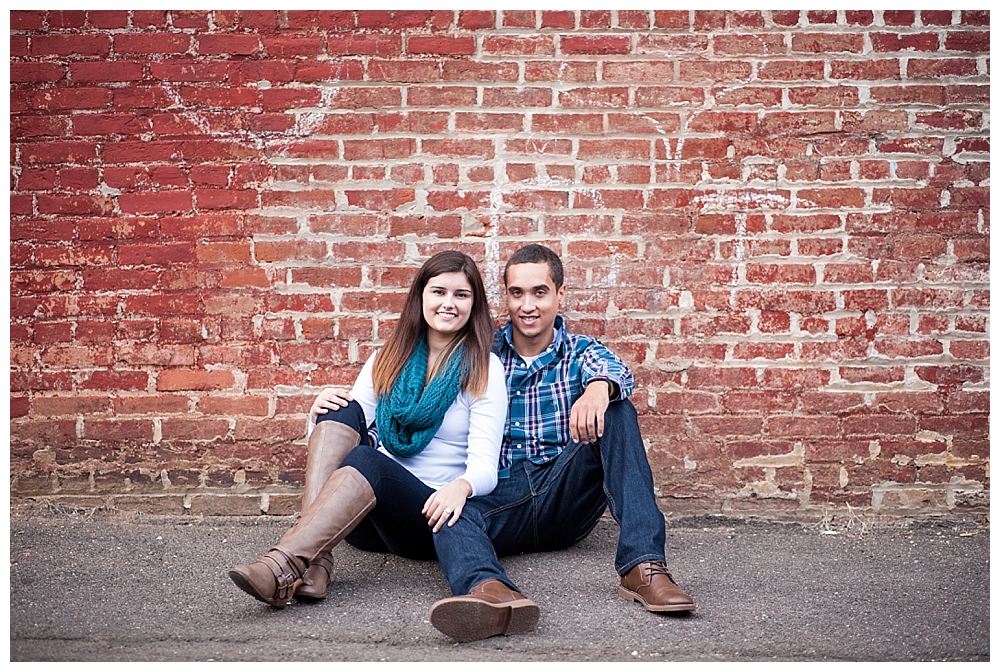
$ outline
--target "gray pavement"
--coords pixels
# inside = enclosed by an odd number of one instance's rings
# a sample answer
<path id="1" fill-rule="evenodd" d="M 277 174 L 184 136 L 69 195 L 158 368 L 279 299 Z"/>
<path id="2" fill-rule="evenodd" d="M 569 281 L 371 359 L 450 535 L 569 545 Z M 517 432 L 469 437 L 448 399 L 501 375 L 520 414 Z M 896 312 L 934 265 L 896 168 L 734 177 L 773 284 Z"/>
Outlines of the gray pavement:
<path id="1" fill-rule="evenodd" d="M 618 528 L 606 516 L 589 538 L 567 551 L 511 557 L 504 561 L 511 577 L 542 609 L 535 632 L 458 645 L 436 631 L 426 618 L 430 604 L 449 593 L 437 563 L 362 552 L 343 544 L 336 550 L 337 572 L 326 601 L 274 610 L 239 591 L 226 576 L 230 566 L 258 558 L 295 519 L 283 518 L 181 518 L 14 504 L 11 515 L 10 651 L 12 661 L 513 661 L 536 660 L 573 661 L 989 661 L 989 530 L 981 521 L 952 519 L 909 521 L 852 519 L 844 523 L 808 524 L 710 516 L 667 517 L 667 558 L 676 580 L 697 600 L 699 610 L 688 616 L 652 614 L 618 596 L 613 561 Z"/>

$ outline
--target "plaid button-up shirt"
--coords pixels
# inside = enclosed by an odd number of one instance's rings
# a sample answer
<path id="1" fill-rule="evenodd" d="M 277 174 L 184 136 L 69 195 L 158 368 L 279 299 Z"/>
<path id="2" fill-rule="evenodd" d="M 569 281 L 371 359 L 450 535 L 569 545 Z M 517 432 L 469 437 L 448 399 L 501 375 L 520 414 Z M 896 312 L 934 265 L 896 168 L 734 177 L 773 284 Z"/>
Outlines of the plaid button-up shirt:
<path id="1" fill-rule="evenodd" d="M 514 348 L 511 339 L 512 325 L 508 324 L 495 335 L 493 350 L 505 367 L 509 406 L 499 465 L 500 478 L 507 477 L 510 467 L 525 458 L 539 465 L 553 459 L 572 441 L 569 424 L 571 407 L 582 394 L 587 384 L 595 380 L 606 380 L 617 385 L 617 394 L 612 401 L 626 398 L 632 394 L 634 387 L 633 375 L 627 366 L 596 338 L 567 333 L 561 316 L 555 320 L 555 335 L 553 343 L 528 366 Z"/>

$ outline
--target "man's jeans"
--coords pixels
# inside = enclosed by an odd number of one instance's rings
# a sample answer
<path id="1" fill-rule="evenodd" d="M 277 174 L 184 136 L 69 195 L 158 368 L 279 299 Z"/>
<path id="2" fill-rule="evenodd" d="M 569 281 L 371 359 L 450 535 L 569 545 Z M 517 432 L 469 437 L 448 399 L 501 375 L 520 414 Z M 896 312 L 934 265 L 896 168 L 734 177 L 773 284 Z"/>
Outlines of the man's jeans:
<path id="1" fill-rule="evenodd" d="M 469 499 L 456 526 L 442 528 L 434 537 L 436 552 L 454 594 L 464 594 L 481 581 L 495 578 L 516 589 L 496 557 L 526 552 L 559 550 L 577 543 L 592 531 L 607 506 L 620 527 L 615 566 L 621 576 L 641 562 L 652 560 L 664 561 L 665 532 L 663 516 L 656 504 L 651 473 L 638 425 L 636 411 L 629 400 L 611 403 L 606 412 L 604 434 L 597 444 L 571 444 L 555 459 L 542 466 L 525 461 L 511 467 L 509 479 L 501 479 L 491 495 Z"/>

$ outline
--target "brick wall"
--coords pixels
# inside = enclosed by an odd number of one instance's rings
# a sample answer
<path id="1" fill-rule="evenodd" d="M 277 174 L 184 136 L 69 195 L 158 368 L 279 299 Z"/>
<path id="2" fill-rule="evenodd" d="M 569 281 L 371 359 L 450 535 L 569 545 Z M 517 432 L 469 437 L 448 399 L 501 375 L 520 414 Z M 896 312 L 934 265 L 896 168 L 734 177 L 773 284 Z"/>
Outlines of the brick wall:
<path id="1" fill-rule="evenodd" d="M 529 240 L 560 251 L 568 270 L 567 318 L 574 329 L 601 337 L 633 367 L 640 386 L 635 398 L 662 505 L 667 511 L 845 511 L 848 505 L 886 514 L 985 510 L 988 506 L 989 14 L 982 11 L 433 11 L 170 12 L 136 11 L 16 11 L 11 13 L 11 494 L 167 512 L 291 512 L 304 472 L 304 413 L 322 385 L 351 383 L 368 354 L 389 334 L 408 283 L 422 260 L 439 249 L 460 248 L 480 261 L 494 309 L 500 308 L 499 273 L 509 252 Z"/>

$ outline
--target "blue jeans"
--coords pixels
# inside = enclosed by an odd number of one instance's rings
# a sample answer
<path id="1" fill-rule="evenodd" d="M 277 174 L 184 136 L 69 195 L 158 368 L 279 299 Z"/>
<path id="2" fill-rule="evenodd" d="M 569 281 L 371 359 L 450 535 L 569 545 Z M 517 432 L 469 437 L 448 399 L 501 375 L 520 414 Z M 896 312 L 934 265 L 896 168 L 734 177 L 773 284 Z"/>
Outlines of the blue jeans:
<path id="1" fill-rule="evenodd" d="M 488 561 L 496 562 L 496 556 L 487 538 L 488 552 L 483 559 L 467 553 L 452 544 L 461 544 L 465 535 L 481 533 L 478 528 L 465 530 L 470 524 L 463 515 L 453 528 L 446 526 L 436 534 L 432 533 L 426 518 L 421 512 L 424 504 L 434 491 L 397 462 L 368 445 L 363 411 L 354 400 L 347 407 L 327 412 L 316 421 L 333 421 L 348 425 L 360 433 L 363 444 L 355 447 L 345 458 L 341 466 L 350 466 L 358 470 L 370 484 L 376 497 L 376 506 L 344 540 L 351 545 L 369 552 L 388 552 L 414 559 L 439 559 L 454 594 L 464 594 L 479 581 L 474 579 L 485 569 L 493 569 Z M 457 528 L 464 530 L 465 534 L 441 534 Z"/>
<path id="2" fill-rule="evenodd" d="M 439 559 L 455 594 L 464 594 L 473 586 L 486 579 L 498 579 L 516 590 L 496 557 L 527 552 L 560 550 L 576 543 L 590 534 L 607 506 L 620 528 L 615 567 L 621 576 L 641 562 L 652 560 L 664 561 L 665 532 L 664 519 L 656 504 L 651 471 L 645 453 L 634 407 L 627 399 L 610 404 L 606 413 L 604 434 L 598 443 L 575 443 L 567 446 L 557 458 L 543 465 L 524 461 L 512 466 L 509 478 L 500 480 L 495 490 L 487 496 L 469 499 L 458 524 L 435 535 L 435 545 Z"/>

